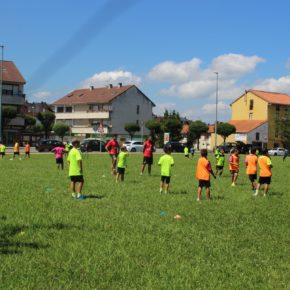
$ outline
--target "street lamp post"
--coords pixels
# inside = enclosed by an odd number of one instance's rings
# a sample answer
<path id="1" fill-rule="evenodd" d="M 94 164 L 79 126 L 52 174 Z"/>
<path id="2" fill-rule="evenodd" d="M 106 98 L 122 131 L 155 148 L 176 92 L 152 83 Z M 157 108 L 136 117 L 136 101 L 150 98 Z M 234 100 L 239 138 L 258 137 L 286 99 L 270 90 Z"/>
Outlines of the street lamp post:
<path id="1" fill-rule="evenodd" d="M 215 120 L 215 150 L 217 147 L 217 133 L 218 117 L 218 89 L 219 73 L 217 72 L 215 72 L 216 76 L 216 105 Z"/>
<path id="2" fill-rule="evenodd" d="M 1 51 L 1 60 L 0 81 L 0 142 L 2 142 L 2 103 L 3 87 L 3 67 L 4 51 L 4 45 L 0 45 Z"/>

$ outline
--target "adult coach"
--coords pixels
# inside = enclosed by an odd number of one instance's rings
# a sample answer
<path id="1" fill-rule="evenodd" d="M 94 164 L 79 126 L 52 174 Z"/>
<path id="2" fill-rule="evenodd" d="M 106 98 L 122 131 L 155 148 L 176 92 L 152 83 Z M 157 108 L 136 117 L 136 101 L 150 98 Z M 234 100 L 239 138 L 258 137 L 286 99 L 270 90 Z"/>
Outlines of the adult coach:
<path id="1" fill-rule="evenodd" d="M 119 151 L 119 145 L 117 139 L 117 135 L 113 135 L 112 139 L 109 141 L 105 147 L 107 151 L 110 155 L 112 160 L 112 174 L 116 174 L 116 168 L 117 158 Z"/>
<path id="2" fill-rule="evenodd" d="M 150 135 L 144 143 L 143 148 L 143 163 L 141 167 L 141 171 L 140 175 L 143 175 L 144 170 L 146 165 L 148 165 L 148 174 L 151 175 L 151 167 L 153 163 L 153 152 L 154 150 L 153 137 L 151 136 Z"/>

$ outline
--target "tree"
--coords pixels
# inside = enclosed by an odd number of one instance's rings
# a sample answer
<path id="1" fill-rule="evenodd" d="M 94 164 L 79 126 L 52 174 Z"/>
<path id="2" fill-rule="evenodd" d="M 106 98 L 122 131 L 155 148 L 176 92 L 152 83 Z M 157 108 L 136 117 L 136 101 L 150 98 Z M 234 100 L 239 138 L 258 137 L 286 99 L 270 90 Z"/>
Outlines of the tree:
<path id="1" fill-rule="evenodd" d="M 288 118 L 286 118 L 282 120 L 278 120 L 276 123 L 276 125 L 278 129 L 279 135 L 281 139 L 282 145 L 283 143 L 284 148 L 290 148 L 290 119 Z"/>
<path id="2" fill-rule="evenodd" d="M 134 123 L 127 123 L 124 125 L 124 129 L 127 131 L 131 138 L 132 141 L 133 137 L 137 131 L 140 131 L 140 126 L 138 124 Z"/>
<path id="3" fill-rule="evenodd" d="M 173 118 L 168 118 L 162 121 L 162 131 L 165 132 L 169 132 L 172 141 L 179 141 L 181 137 L 181 134 L 182 124 L 179 119 Z"/>
<path id="4" fill-rule="evenodd" d="M 39 113 L 37 117 L 39 121 L 40 121 L 43 126 L 45 134 L 46 139 L 47 139 L 51 130 L 55 120 L 55 116 L 54 112 L 47 111 L 45 112 Z"/>
<path id="5" fill-rule="evenodd" d="M 217 134 L 222 136 L 223 138 L 223 142 L 225 145 L 226 138 L 232 134 L 236 132 L 236 130 L 235 126 L 232 125 L 228 123 L 226 123 L 220 122 L 222 123 L 218 123 L 217 128 Z"/>
<path id="6" fill-rule="evenodd" d="M 17 111 L 16 107 L 12 106 L 3 106 L 2 109 L 2 117 L 3 125 L 6 126 L 10 123 L 9 122 L 17 116 Z"/>
<path id="7" fill-rule="evenodd" d="M 196 139 L 197 141 L 197 148 L 199 151 L 199 140 L 202 134 L 207 133 L 208 129 L 208 125 L 205 123 L 199 120 L 195 120 L 197 121 L 194 121 L 190 124 L 189 129 L 188 139 L 189 143 L 193 143 Z"/>
<path id="8" fill-rule="evenodd" d="M 33 125 L 32 127 L 32 131 L 35 133 L 39 133 L 44 131 L 44 129 L 43 125 L 38 123 L 38 124 Z"/>
<path id="9" fill-rule="evenodd" d="M 160 134 L 162 132 L 161 127 L 161 123 L 159 121 L 153 120 L 149 120 L 145 123 L 145 127 L 149 130 L 150 130 L 150 134 L 154 136 Z"/>
<path id="10" fill-rule="evenodd" d="M 60 122 L 58 123 L 57 123 L 53 126 L 52 130 L 54 131 L 56 135 L 60 137 L 62 140 L 63 142 L 63 138 L 68 131 L 69 133 L 70 128 L 67 124 Z"/>
<path id="11" fill-rule="evenodd" d="M 27 115 L 25 115 L 23 116 L 25 124 L 25 128 L 30 127 L 30 128 L 36 124 L 36 122 L 35 118 L 31 117 L 33 116 Z"/>

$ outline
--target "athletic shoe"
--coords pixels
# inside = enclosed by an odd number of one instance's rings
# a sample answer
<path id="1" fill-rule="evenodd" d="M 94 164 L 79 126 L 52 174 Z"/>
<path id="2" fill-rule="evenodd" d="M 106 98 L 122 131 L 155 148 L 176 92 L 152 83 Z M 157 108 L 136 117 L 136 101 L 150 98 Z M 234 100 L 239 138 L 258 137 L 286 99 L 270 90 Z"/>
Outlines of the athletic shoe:
<path id="1" fill-rule="evenodd" d="M 234 187 L 235 186 L 237 185 L 233 182 L 233 183 L 230 185 Z"/>
<path id="2" fill-rule="evenodd" d="M 197 199 L 198 203 L 200 200 L 198 197 Z"/>
<path id="3" fill-rule="evenodd" d="M 73 193 L 71 195 L 72 198 L 77 198 L 77 195 Z"/>

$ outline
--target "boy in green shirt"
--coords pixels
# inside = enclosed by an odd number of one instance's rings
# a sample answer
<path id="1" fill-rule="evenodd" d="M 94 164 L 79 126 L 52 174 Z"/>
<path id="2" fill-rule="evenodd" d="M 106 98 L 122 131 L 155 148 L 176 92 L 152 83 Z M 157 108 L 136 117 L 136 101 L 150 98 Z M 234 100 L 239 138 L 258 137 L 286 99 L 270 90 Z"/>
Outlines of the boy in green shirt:
<path id="1" fill-rule="evenodd" d="M 72 196 L 73 198 L 77 198 L 82 199 L 85 197 L 81 195 L 82 188 L 84 183 L 83 173 L 82 162 L 82 158 L 79 150 L 77 149 L 81 141 L 77 140 L 73 140 L 72 144 L 73 148 L 69 151 L 68 157 L 69 169 L 69 174 L 71 181 L 70 187 Z M 78 183 L 77 194 L 76 194 L 75 190 L 75 186 L 77 182 Z"/>
<path id="2" fill-rule="evenodd" d="M 165 154 L 159 159 L 158 165 L 161 166 L 161 175 L 160 188 L 160 192 L 162 195 L 164 184 L 165 186 L 165 193 L 168 193 L 169 191 L 170 180 L 171 174 L 171 168 L 174 164 L 174 160 L 172 156 L 171 155 L 171 147 L 170 145 L 166 145 L 164 146 L 164 150 Z"/>
<path id="3" fill-rule="evenodd" d="M 221 176 L 222 175 L 225 162 L 225 156 L 223 148 L 222 150 L 221 148 L 219 152 L 216 156 L 216 174 L 214 175 L 219 176 L 217 175 Z"/>
<path id="4" fill-rule="evenodd" d="M 189 150 L 187 145 L 185 145 L 184 150 L 184 156 L 187 158 L 189 158 Z"/>
<path id="5" fill-rule="evenodd" d="M 125 168 L 127 167 L 127 160 L 128 154 L 127 149 L 125 145 L 122 145 L 121 150 L 117 158 L 117 169 L 116 182 L 120 181 L 119 180 L 120 177 L 122 182 L 123 181 L 124 181 Z"/>
<path id="6" fill-rule="evenodd" d="M 0 153 L 2 157 L 3 158 L 4 158 L 6 149 L 6 146 L 4 144 L 0 144 Z"/>

